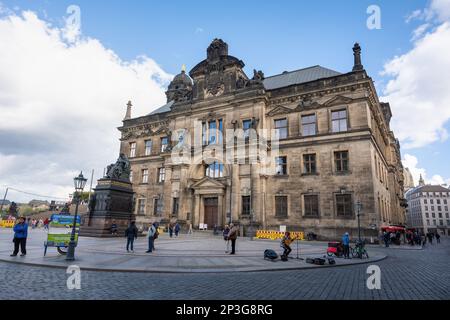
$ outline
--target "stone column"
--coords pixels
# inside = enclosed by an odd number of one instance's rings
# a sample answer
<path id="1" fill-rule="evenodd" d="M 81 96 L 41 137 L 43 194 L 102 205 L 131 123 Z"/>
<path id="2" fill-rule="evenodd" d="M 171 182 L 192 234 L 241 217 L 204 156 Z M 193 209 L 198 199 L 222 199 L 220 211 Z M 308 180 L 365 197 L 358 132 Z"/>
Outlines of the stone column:
<path id="1" fill-rule="evenodd" d="M 193 215 L 193 219 L 192 224 L 193 224 L 193 228 L 198 226 L 200 222 L 200 196 L 199 194 L 195 194 L 195 198 L 194 211 L 192 214 Z"/>

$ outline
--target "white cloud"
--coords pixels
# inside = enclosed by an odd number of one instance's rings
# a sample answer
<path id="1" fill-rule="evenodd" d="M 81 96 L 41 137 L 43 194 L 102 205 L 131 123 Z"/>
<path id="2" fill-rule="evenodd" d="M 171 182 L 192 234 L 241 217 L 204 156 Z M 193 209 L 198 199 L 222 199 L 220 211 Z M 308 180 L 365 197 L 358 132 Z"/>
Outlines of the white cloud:
<path id="1" fill-rule="evenodd" d="M 414 47 L 408 52 L 389 61 L 384 67 L 382 74 L 391 78 L 387 83 L 382 100 L 390 102 L 394 115 L 392 122 L 392 126 L 396 134 L 402 143 L 402 148 L 414 148 L 421 147 L 433 142 L 446 140 L 448 136 L 445 126 L 450 117 L 450 73 L 444 71 L 450 70 L 450 20 L 434 25 L 427 23 L 420 26 L 414 31 Z M 439 1 L 435 0 L 428 11 L 442 19 L 450 15 L 450 10 L 446 5 L 449 1 Z M 442 10 L 436 13 L 437 8 Z"/>
<path id="2" fill-rule="evenodd" d="M 433 175 L 430 179 L 427 175 L 426 169 L 418 167 L 418 161 L 417 157 L 409 154 L 405 154 L 402 163 L 404 167 L 409 169 L 413 177 L 414 182 L 417 187 L 421 174 L 426 184 L 439 185 L 445 184 L 450 185 L 450 179 L 445 179 L 439 175 Z"/>
<path id="3" fill-rule="evenodd" d="M 0 17 L 0 115 L 0 185 L 10 185 L 26 190 L 65 198 L 72 189 L 72 178 L 79 170 L 83 170 L 86 176 L 90 176 L 90 169 L 96 169 L 96 179 L 102 174 L 104 167 L 116 159 L 119 149 L 119 133 L 116 128 L 120 126 L 126 109 L 125 105 L 130 98 L 133 102 L 133 117 L 147 114 L 165 102 L 164 87 L 172 77 L 161 69 L 156 62 L 145 56 L 139 57 L 132 61 L 123 61 L 111 50 L 104 47 L 99 40 L 77 35 L 76 41 L 68 43 L 65 39 L 65 29 L 52 26 L 32 12 L 23 12 L 17 16 L 4 8 Z M 18 197 L 19 201 L 26 200 Z"/>

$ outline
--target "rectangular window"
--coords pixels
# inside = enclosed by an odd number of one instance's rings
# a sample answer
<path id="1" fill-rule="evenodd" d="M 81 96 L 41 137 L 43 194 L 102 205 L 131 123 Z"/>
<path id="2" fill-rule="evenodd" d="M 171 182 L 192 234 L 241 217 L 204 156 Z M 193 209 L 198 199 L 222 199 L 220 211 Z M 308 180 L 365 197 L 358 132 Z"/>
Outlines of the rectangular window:
<path id="1" fill-rule="evenodd" d="M 279 139 L 286 139 L 288 136 L 288 124 L 287 119 L 278 119 L 280 120 L 275 120 L 275 129 L 277 130 Z"/>
<path id="2" fill-rule="evenodd" d="M 165 137 L 161 138 L 161 151 L 162 153 L 166 151 L 168 147 L 169 142 L 168 137 Z"/>
<path id="3" fill-rule="evenodd" d="M 428 217 L 429 219 L 429 213 L 427 212 L 425 214 L 427 219 Z"/>
<path id="4" fill-rule="evenodd" d="M 337 216 L 340 217 L 352 217 L 353 215 L 352 197 L 351 194 L 339 194 L 337 195 L 336 196 L 336 200 Z"/>
<path id="5" fill-rule="evenodd" d="M 151 155 L 152 149 L 152 140 L 146 140 L 145 143 L 145 156 L 147 156 Z"/>
<path id="6" fill-rule="evenodd" d="M 216 141 L 217 129 L 217 124 L 215 120 L 209 122 L 209 128 L 208 126 L 209 132 L 209 139 L 208 137 L 209 144 L 215 144 L 217 140 Z"/>
<path id="7" fill-rule="evenodd" d="M 303 155 L 304 173 L 307 174 L 312 174 L 316 173 L 316 155 L 314 154 L 305 154 L 307 155 Z"/>
<path id="8" fill-rule="evenodd" d="M 276 170 L 276 175 L 287 175 L 287 157 L 285 156 L 281 157 L 277 157 L 275 158 Z"/>
<path id="9" fill-rule="evenodd" d="M 145 199 L 139 199 L 138 202 L 138 214 L 141 215 L 145 215 Z"/>
<path id="10" fill-rule="evenodd" d="M 443 220 L 439 220 L 439 225 L 442 226 L 444 225 Z"/>
<path id="11" fill-rule="evenodd" d="M 137 143 L 134 142 L 130 143 L 130 158 L 136 157 L 136 144 Z"/>
<path id="12" fill-rule="evenodd" d="M 442 212 L 439 212 L 438 215 L 439 218 L 442 218 L 443 217 Z"/>
<path id="13" fill-rule="evenodd" d="M 443 201 L 444 204 L 447 204 L 447 200 L 445 198 Z"/>
<path id="14" fill-rule="evenodd" d="M 440 199 L 437 199 L 437 204 L 440 204 Z"/>
<path id="15" fill-rule="evenodd" d="M 250 205 L 251 197 L 249 196 L 242 196 L 242 215 L 250 215 L 251 213 L 251 203 Z"/>
<path id="16" fill-rule="evenodd" d="M 222 119 L 217 119 L 219 120 L 212 120 L 207 122 L 203 122 L 202 127 L 202 137 L 203 145 L 215 144 L 222 143 L 223 139 L 223 123 Z"/>
<path id="17" fill-rule="evenodd" d="M 243 128 L 245 141 L 248 142 L 250 134 L 250 130 L 252 126 L 252 120 L 244 120 L 243 123 Z"/>
<path id="18" fill-rule="evenodd" d="M 430 203 L 433 204 L 434 204 L 434 199 L 430 199 Z"/>
<path id="19" fill-rule="evenodd" d="M 427 204 L 427 199 L 424 199 L 424 204 Z"/>
<path id="20" fill-rule="evenodd" d="M 332 123 L 332 132 L 342 132 L 347 131 L 347 112 L 344 108 L 343 110 L 334 111 L 331 113 Z"/>
<path id="21" fill-rule="evenodd" d="M 438 211 L 442 211 L 442 207 L 440 206 L 438 206 Z"/>
<path id="22" fill-rule="evenodd" d="M 425 210 L 428 211 L 428 206 L 425 206 Z"/>
<path id="23" fill-rule="evenodd" d="M 283 218 L 287 217 L 288 216 L 287 203 L 288 201 L 287 196 L 275 196 L 275 213 L 276 217 Z"/>
<path id="24" fill-rule="evenodd" d="M 158 183 L 161 183 L 165 181 L 165 168 L 159 168 L 158 171 Z"/>
<path id="25" fill-rule="evenodd" d="M 142 172 L 142 183 L 148 183 L 148 176 L 149 172 L 148 169 L 143 169 Z"/>
<path id="26" fill-rule="evenodd" d="M 348 172 L 349 168 L 349 160 L 348 151 L 339 151 L 334 153 L 335 159 L 335 164 L 336 172 Z"/>
<path id="27" fill-rule="evenodd" d="M 304 195 L 305 216 L 308 217 L 319 217 L 319 206 L 318 195 Z"/>
<path id="28" fill-rule="evenodd" d="M 314 114 L 310 115 L 306 115 L 301 117 L 302 133 L 303 136 L 308 136 L 315 135 L 317 134 L 316 129 L 316 115 Z"/>
<path id="29" fill-rule="evenodd" d="M 430 220 L 425 220 L 427 221 L 427 225 L 430 226 Z"/>
<path id="30" fill-rule="evenodd" d="M 179 208 L 179 198 L 173 198 L 173 202 L 172 213 L 173 216 L 178 216 Z"/>
<path id="31" fill-rule="evenodd" d="M 159 199 L 159 198 L 157 198 L 155 199 L 154 200 L 153 214 L 156 216 L 159 216 L 162 211 L 162 200 Z"/>

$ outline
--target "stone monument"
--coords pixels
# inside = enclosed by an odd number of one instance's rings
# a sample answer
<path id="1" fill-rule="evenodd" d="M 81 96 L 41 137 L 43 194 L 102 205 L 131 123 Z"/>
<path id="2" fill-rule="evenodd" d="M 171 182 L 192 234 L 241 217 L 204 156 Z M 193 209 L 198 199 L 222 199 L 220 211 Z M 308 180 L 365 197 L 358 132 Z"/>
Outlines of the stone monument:
<path id="1" fill-rule="evenodd" d="M 130 179 L 130 164 L 125 154 L 121 154 L 116 162 L 108 166 L 104 177 L 98 180 L 98 183 L 90 200 L 89 205 L 89 209 L 79 233 L 83 236 L 100 237 L 107 237 L 111 236 L 111 226 L 114 222 L 117 225 L 118 235 L 123 235 L 130 222 L 134 219 L 133 208 L 133 204 L 134 200 L 132 186 Z"/>

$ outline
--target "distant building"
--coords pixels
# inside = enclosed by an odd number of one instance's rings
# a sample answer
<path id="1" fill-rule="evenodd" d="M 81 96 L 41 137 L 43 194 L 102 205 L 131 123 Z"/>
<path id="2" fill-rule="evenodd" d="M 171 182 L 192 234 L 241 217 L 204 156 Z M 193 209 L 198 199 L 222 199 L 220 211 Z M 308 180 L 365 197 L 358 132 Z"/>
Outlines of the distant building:
<path id="1" fill-rule="evenodd" d="M 408 227 L 415 228 L 425 233 L 429 231 L 434 232 L 438 231 L 442 234 L 449 235 L 450 223 L 450 213 L 449 209 L 450 203 L 450 189 L 437 185 L 425 185 L 421 176 L 421 181 L 418 187 L 411 189 L 406 192 L 406 198 L 408 202 L 408 206 L 406 213 L 407 223 Z"/>
<path id="2" fill-rule="evenodd" d="M 28 204 L 30 207 L 35 208 L 48 208 L 50 204 L 48 201 L 36 200 L 31 200 Z"/>

